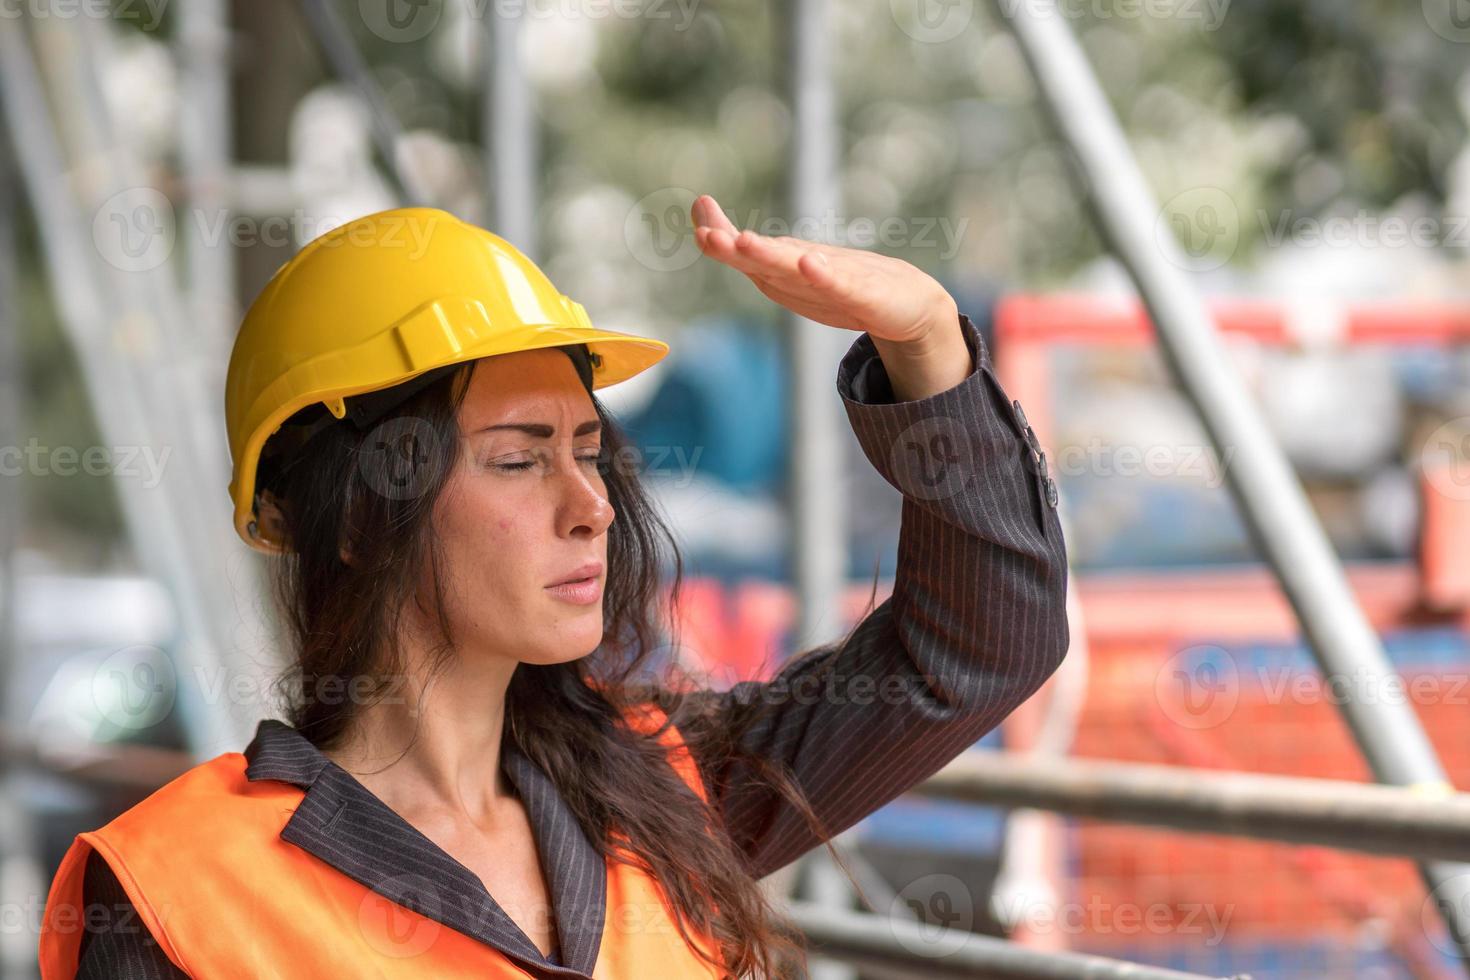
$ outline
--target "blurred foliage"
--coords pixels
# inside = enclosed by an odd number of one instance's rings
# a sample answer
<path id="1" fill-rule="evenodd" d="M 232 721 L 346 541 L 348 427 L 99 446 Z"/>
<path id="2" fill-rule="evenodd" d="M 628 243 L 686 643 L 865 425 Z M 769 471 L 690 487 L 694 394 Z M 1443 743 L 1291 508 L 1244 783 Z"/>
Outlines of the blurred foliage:
<path id="1" fill-rule="evenodd" d="M 1160 201 L 1197 188 L 1220 188 L 1244 214 L 1321 215 L 1340 207 L 1388 209 L 1410 198 L 1439 209 L 1451 191 L 1449 171 L 1466 144 L 1466 118 L 1455 92 L 1465 87 L 1468 47 L 1436 34 L 1421 3 L 1258 0 L 1071 0 L 1063 3 Z M 784 98 L 789 4 L 646 0 L 647 16 L 530 17 L 521 40 L 540 118 L 540 262 L 553 279 L 612 327 L 637 326 L 671 335 L 692 318 L 717 312 L 746 315 L 779 330 L 780 311 L 737 273 L 705 260 L 662 271 L 640 262 L 630 239 L 640 233 L 638 202 L 671 188 L 713 194 L 742 227 L 791 219 L 786 200 L 793 118 Z M 837 83 L 842 218 L 905 222 L 900 242 L 874 245 L 962 287 L 984 282 L 1043 289 L 1064 284 L 1103 251 L 1069 176 L 1069 155 L 1039 112 L 1023 57 L 986 4 L 954 4 L 968 18 L 951 38 L 924 41 L 898 0 L 838 0 L 831 4 L 831 50 Z M 443 23 L 421 42 L 393 43 L 367 29 L 355 0 L 336 0 L 406 129 L 433 132 L 453 146 L 469 171 L 470 193 L 482 183 L 480 71 L 475 55 L 482 25 L 465 11 L 495 10 L 495 0 L 440 0 Z M 85 444 L 94 438 L 74 364 L 52 323 L 49 303 L 27 293 L 27 361 L 36 431 L 57 442 Z M 40 518 L 100 535 L 117 529 L 113 498 L 89 494 L 81 481 L 54 480 L 32 503 Z M 234 84 L 242 106 L 267 83 L 251 50 L 241 50 Z M 283 43 L 311 45 L 300 9 L 283 3 L 277 26 Z M 1243 219 L 1234 263 L 1247 266 L 1262 256 L 1261 226 Z M 177 5 L 168 5 L 153 36 L 166 43 L 177 29 Z M 319 62 L 314 76 L 292 81 L 304 91 L 333 81 Z M 263 121 L 283 133 L 291 119 Z"/>

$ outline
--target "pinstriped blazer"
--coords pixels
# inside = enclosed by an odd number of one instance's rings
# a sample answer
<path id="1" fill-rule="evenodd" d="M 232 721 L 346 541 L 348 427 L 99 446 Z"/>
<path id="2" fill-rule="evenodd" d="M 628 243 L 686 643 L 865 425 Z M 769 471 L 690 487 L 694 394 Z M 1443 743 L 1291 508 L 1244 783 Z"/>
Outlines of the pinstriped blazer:
<path id="1" fill-rule="evenodd" d="M 768 682 L 741 682 L 727 691 L 698 691 L 715 717 L 754 697 L 779 706 L 743 738 L 747 748 L 789 767 L 823 824 L 837 834 L 928 777 L 1002 721 L 1059 667 L 1069 644 L 1065 604 L 1067 569 L 1055 487 L 1021 406 L 1004 394 L 978 328 L 962 313 L 959 321 L 973 360 L 971 375 L 953 388 L 916 401 L 897 402 L 871 337 L 860 333 L 838 366 L 837 388 L 858 441 L 870 463 L 903 496 L 894 592 L 861 621 L 846 642 L 819 656 L 799 657 Z M 545 773 L 507 742 L 501 764 L 525 803 L 547 874 L 556 921 L 559 957 L 545 958 L 494 901 L 480 880 L 285 724 L 266 719 L 246 751 L 249 779 L 287 779 L 308 791 L 281 836 L 372 888 L 416 874 L 459 901 L 443 901 L 444 923 L 496 947 L 538 977 L 588 978 L 596 959 L 605 918 L 605 865 Z M 821 843 L 779 793 L 738 765 L 696 759 L 710 796 L 756 877 L 773 872 Z M 183 977 L 143 927 L 105 861 L 92 854 L 83 891 L 89 910 L 106 909 L 106 919 L 88 917 L 78 977 L 141 980 Z"/>

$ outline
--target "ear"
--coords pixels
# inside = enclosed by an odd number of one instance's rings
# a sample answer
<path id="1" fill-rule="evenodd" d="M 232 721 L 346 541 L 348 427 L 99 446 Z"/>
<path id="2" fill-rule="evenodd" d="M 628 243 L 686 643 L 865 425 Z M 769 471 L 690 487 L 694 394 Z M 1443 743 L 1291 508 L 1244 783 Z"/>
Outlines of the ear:
<path id="1" fill-rule="evenodd" d="M 264 535 L 274 541 L 286 542 L 288 537 L 283 503 L 268 489 L 257 494 L 256 501 L 257 520 Z"/>

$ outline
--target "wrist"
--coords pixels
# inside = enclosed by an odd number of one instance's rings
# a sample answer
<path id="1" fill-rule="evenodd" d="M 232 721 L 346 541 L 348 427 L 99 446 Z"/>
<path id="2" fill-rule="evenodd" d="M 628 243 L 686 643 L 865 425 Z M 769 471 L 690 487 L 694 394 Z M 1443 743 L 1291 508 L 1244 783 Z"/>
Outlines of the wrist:
<path id="1" fill-rule="evenodd" d="M 871 338 L 888 374 L 895 399 L 901 401 L 917 400 L 955 387 L 972 374 L 975 368 L 973 357 L 961 326 L 957 307 L 953 309 L 947 323 L 937 324 L 914 339 L 899 341 Z"/>

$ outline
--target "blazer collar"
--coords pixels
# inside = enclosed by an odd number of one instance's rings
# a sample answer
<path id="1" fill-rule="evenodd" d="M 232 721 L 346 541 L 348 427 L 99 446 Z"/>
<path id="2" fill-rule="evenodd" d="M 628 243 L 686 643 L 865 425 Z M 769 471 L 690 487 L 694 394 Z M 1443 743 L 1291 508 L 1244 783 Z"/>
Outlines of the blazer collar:
<path id="1" fill-rule="evenodd" d="M 280 835 L 380 895 L 501 950 L 538 978 L 590 977 L 599 952 L 606 914 L 606 861 L 585 834 L 551 779 L 510 741 L 503 742 L 502 767 L 526 807 L 553 901 L 561 965 L 551 964 L 489 894 L 479 877 L 439 847 L 332 761 L 295 728 L 275 719 L 263 719 L 245 752 L 247 780 L 282 780 L 304 789 L 305 795 Z"/>

